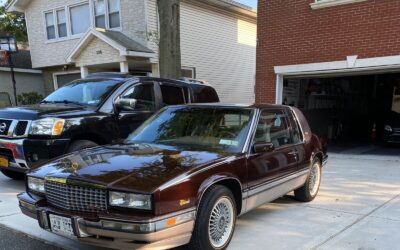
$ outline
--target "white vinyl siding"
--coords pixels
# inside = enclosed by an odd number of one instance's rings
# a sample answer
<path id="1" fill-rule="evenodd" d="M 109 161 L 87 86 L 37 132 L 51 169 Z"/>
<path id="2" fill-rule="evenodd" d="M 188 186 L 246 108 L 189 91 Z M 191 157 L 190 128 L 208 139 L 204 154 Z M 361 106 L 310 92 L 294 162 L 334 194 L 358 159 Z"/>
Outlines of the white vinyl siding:
<path id="1" fill-rule="evenodd" d="M 226 12 L 216 8 L 211 8 L 204 4 L 182 1 L 181 4 L 181 40 L 182 64 L 196 68 L 195 77 L 200 80 L 204 80 L 215 87 L 220 97 L 222 102 L 249 103 L 253 103 L 255 99 L 254 89 L 255 79 L 256 37 L 256 19 L 249 20 L 241 16 L 236 16 L 232 13 Z M 147 9 L 148 17 L 148 31 L 157 30 L 158 24 L 157 19 L 156 0 L 149 0 Z M 151 49 L 157 51 L 157 45 L 152 43 Z"/>

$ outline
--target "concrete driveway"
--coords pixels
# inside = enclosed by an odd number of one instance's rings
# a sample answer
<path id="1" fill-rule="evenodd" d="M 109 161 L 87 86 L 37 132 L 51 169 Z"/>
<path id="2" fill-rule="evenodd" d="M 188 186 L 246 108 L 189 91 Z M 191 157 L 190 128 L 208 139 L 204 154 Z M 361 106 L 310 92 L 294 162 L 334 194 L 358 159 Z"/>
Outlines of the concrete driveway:
<path id="1" fill-rule="evenodd" d="M 328 165 L 323 172 L 323 181 L 319 195 L 312 203 L 300 203 L 292 199 L 290 194 L 272 203 L 268 204 L 240 217 L 232 242 L 229 249 L 353 249 L 398 249 L 398 243 L 400 228 L 400 148 L 387 150 L 392 150 L 390 155 L 380 153 L 388 151 L 382 148 L 370 147 L 350 149 L 345 152 L 331 153 Z M 12 181 L 0 175 L 0 224 L 7 226 L 36 238 L 42 239 L 48 243 L 67 249 L 99 249 L 82 245 L 74 241 L 57 236 L 40 229 L 36 221 L 22 215 L 18 208 L 15 195 L 24 189 L 23 183 Z"/>

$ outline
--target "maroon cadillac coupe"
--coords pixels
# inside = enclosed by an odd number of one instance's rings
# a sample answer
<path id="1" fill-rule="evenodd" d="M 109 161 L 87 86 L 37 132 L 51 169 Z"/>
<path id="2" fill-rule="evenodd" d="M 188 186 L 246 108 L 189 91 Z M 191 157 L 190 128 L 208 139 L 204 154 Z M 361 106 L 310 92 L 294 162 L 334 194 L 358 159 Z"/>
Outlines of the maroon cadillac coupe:
<path id="1" fill-rule="evenodd" d="M 285 106 L 268 105 L 245 106 L 217 104 L 203 104 L 199 105 L 173 106 L 165 108 L 153 116 L 127 138 L 124 144 L 98 147 L 84 150 L 61 157 L 27 174 L 27 191 L 18 195 L 20 207 L 23 213 L 37 220 L 43 229 L 68 237 L 73 237 L 90 244 L 120 249 L 144 248 L 163 249 L 189 244 L 189 249 L 226 249 L 233 235 L 237 217 L 263 204 L 294 190 L 295 198 L 300 201 L 311 201 L 316 197 L 321 181 L 321 169 L 328 157 L 318 138 L 312 134 L 303 114 L 297 109 Z"/>

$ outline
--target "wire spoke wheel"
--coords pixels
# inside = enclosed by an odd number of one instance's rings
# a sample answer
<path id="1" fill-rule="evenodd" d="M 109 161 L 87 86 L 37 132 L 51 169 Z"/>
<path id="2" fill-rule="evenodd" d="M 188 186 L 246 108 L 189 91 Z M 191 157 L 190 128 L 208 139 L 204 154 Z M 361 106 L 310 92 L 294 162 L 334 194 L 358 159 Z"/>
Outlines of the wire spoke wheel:
<path id="1" fill-rule="evenodd" d="M 221 248 L 225 246 L 229 240 L 233 230 L 234 224 L 234 210 L 233 205 L 230 199 L 226 197 L 222 197 L 218 199 L 213 208 L 209 219 L 209 225 L 208 230 L 209 238 L 211 243 L 214 248 Z"/>
<path id="2" fill-rule="evenodd" d="M 319 189 L 321 178 L 321 169 L 318 163 L 314 163 L 311 169 L 309 179 L 309 191 L 311 196 L 315 196 L 317 193 Z"/>

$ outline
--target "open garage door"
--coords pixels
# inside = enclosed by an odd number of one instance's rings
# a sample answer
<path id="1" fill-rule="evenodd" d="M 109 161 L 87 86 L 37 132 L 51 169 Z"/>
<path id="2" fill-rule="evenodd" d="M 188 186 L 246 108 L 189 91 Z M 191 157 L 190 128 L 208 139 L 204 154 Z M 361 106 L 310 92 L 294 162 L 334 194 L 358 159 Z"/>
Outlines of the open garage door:
<path id="1" fill-rule="evenodd" d="M 372 132 L 375 126 L 376 130 L 375 136 L 377 141 L 382 140 L 384 136 L 385 127 L 395 119 L 400 116 L 400 95 L 398 95 L 400 87 L 400 73 L 389 73 L 387 74 L 359 75 L 351 76 L 317 77 L 302 77 L 286 78 L 283 82 L 282 103 L 300 108 L 308 119 L 313 131 L 317 134 L 325 136 L 331 142 L 347 142 L 351 141 L 360 143 L 371 142 L 374 136 Z"/>

